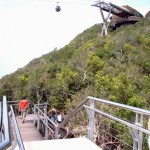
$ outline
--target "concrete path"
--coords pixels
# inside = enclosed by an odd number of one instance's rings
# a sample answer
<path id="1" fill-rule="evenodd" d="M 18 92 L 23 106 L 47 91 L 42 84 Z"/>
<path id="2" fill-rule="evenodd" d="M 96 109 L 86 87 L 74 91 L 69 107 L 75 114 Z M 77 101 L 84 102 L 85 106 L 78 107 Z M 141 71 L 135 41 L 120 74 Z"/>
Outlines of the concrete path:
<path id="1" fill-rule="evenodd" d="M 100 148 L 92 142 L 86 138 L 73 138 L 71 139 L 62 139 L 54 140 L 38 141 L 28 142 L 24 142 L 25 150 L 54 150 L 52 149 L 57 150 L 103 150 Z"/>

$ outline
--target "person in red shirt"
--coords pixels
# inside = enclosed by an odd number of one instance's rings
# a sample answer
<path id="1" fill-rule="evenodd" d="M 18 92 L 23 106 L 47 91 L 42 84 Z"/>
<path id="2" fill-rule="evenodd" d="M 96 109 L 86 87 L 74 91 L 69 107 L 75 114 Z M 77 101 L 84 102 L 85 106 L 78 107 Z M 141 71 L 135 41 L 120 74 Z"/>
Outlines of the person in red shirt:
<path id="1" fill-rule="evenodd" d="M 24 96 L 22 100 L 20 100 L 19 107 L 19 113 L 21 110 L 21 115 L 23 120 L 22 123 L 26 122 L 25 121 L 26 115 L 27 115 L 28 103 L 29 103 L 27 99 L 26 100 L 26 96 L 25 98 Z"/>

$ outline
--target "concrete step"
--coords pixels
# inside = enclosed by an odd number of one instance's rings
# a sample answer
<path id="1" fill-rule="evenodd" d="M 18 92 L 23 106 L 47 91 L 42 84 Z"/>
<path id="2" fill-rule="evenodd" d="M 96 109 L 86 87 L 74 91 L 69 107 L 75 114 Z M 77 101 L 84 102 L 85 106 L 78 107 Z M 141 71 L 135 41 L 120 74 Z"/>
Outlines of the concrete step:
<path id="1" fill-rule="evenodd" d="M 52 140 L 38 141 L 28 142 L 24 142 L 25 150 L 47 150 L 51 149 L 58 150 L 102 150 L 102 149 L 88 139 L 86 138 L 74 138 L 70 139 L 64 139 Z M 16 150 L 18 150 L 17 148 Z"/>

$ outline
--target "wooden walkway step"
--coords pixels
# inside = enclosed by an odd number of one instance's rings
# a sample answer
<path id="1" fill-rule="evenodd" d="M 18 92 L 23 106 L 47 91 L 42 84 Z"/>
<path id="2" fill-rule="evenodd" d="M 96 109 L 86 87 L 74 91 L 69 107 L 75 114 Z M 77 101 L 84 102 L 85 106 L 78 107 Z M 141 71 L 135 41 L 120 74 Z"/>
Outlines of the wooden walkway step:
<path id="1" fill-rule="evenodd" d="M 22 123 L 22 120 L 20 116 L 16 116 L 16 118 L 18 125 L 19 129 L 23 142 L 39 141 L 44 140 L 44 136 L 43 138 L 42 136 L 38 131 L 34 125 L 33 122 L 33 114 L 29 114 L 31 115 L 27 115 L 25 122 L 26 123 Z M 11 133 L 12 141 L 15 139 L 15 131 L 12 119 L 10 116 Z"/>

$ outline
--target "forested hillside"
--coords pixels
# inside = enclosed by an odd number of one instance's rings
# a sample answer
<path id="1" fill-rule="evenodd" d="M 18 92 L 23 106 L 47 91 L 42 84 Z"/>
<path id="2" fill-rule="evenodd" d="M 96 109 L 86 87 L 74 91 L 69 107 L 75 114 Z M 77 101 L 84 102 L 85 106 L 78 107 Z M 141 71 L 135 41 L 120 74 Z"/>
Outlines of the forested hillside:
<path id="1" fill-rule="evenodd" d="M 77 104 L 89 95 L 96 97 L 106 99 L 113 101 L 142 108 L 148 108 L 150 103 L 149 101 L 150 97 L 150 25 L 150 20 L 144 19 L 133 26 L 128 26 L 114 31 L 110 31 L 108 37 L 98 37 L 98 33 L 100 30 L 100 25 L 95 25 L 81 33 L 66 46 L 58 50 L 56 49 L 49 53 L 31 61 L 27 66 L 19 69 L 15 72 L 2 78 L 0 81 L 0 96 L 6 95 L 9 100 L 21 99 L 25 95 L 34 102 L 46 102 L 60 110 L 68 111 L 78 105 Z"/>
<path id="2" fill-rule="evenodd" d="M 26 66 L 9 75 L 4 76 L 0 81 L 0 97 L 2 101 L 2 95 L 6 95 L 8 100 L 20 100 L 24 96 L 25 96 L 34 103 L 39 103 L 48 102 L 50 107 L 54 107 L 65 114 L 67 114 L 73 110 L 76 106 L 88 96 L 91 96 L 137 107 L 147 109 L 149 109 L 150 103 L 150 28 L 149 12 L 146 18 L 141 20 L 133 26 L 122 27 L 114 31 L 109 31 L 108 36 L 98 37 L 99 33 L 101 30 L 101 25 L 95 25 L 88 29 L 87 29 L 77 36 L 67 45 L 59 50 L 55 49 L 49 53 L 33 60 Z M 95 126 L 97 135 L 96 140 L 97 144 L 104 149 L 116 149 L 119 147 L 126 150 L 132 149 L 133 144 L 132 135 L 129 135 L 129 130 L 128 128 L 102 116 L 95 116 Z M 77 116 L 72 119 L 73 123 L 67 124 L 67 128 L 74 132 L 78 136 L 86 135 L 88 121 L 86 112 L 82 111 Z M 128 111 L 122 110 L 121 108 L 117 108 L 104 105 L 97 105 L 100 109 L 100 110 L 122 118 L 131 122 L 135 122 L 135 115 Z M 146 136 L 143 137 L 144 141 L 143 148 L 144 150 L 148 149 L 146 142 Z M 147 125 L 144 121 L 144 125 L 147 126 Z M 115 145 L 111 143 L 117 143 Z"/>

